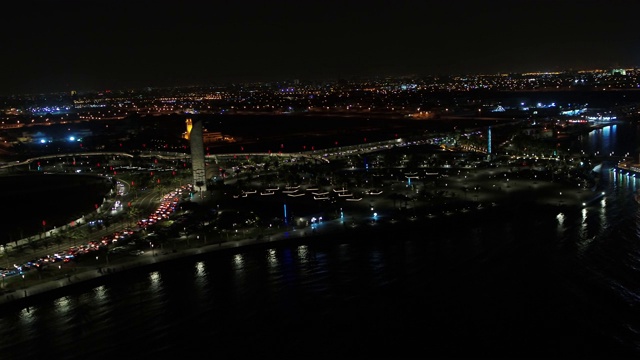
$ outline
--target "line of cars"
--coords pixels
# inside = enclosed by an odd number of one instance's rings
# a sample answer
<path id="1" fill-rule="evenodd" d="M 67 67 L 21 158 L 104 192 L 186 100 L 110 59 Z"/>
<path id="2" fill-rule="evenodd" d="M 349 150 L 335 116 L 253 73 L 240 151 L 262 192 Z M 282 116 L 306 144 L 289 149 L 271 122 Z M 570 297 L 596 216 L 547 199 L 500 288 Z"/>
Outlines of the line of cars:
<path id="1" fill-rule="evenodd" d="M 185 192 L 192 192 L 192 185 L 188 184 L 164 196 L 160 204 L 154 213 L 145 219 L 154 219 L 153 222 L 148 221 L 146 226 L 140 226 L 136 229 L 125 228 L 108 235 L 104 236 L 99 240 L 92 240 L 85 244 L 70 247 L 63 251 L 33 259 L 22 264 L 15 264 L 11 267 L 7 268 L 0 268 L 0 276 L 7 277 L 21 275 L 28 271 L 35 269 L 41 270 L 53 264 L 59 265 L 73 261 L 77 261 L 81 256 L 106 248 L 108 254 L 114 254 L 126 253 L 133 256 L 138 256 L 144 254 L 144 250 L 141 249 L 142 246 L 148 245 L 148 241 L 143 234 L 143 230 L 153 223 L 169 218 L 169 217 L 175 210 L 178 203 L 181 199 L 180 195 Z"/>
<path id="2" fill-rule="evenodd" d="M 175 212 L 176 208 L 181 200 L 185 199 L 185 196 L 190 196 L 193 190 L 192 184 L 184 185 L 164 196 L 160 204 L 156 210 L 146 218 L 142 219 L 137 222 L 138 227 L 145 229 L 159 221 L 167 219 Z"/>

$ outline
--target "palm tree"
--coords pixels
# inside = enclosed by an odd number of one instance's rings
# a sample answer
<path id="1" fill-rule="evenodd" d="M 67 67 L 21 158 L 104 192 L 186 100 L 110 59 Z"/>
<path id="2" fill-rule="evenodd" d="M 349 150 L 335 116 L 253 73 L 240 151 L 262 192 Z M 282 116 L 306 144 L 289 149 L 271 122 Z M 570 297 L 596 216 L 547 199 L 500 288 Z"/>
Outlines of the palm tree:
<path id="1" fill-rule="evenodd" d="M 133 225 L 138 218 L 139 220 L 139 218 L 141 211 L 139 207 L 134 205 L 135 206 L 130 206 L 127 208 L 127 212 L 126 214 L 127 218 L 129 221 L 130 226 L 134 226 Z"/>
<path id="2" fill-rule="evenodd" d="M 34 251 L 32 252 L 36 252 L 36 251 L 40 246 L 39 242 L 35 241 L 31 242 L 29 242 L 28 246 Z"/>
<path id="3" fill-rule="evenodd" d="M 6 267 L 7 269 L 10 268 L 10 259 L 14 254 L 17 251 L 13 250 L 9 250 L 11 249 L 5 247 L 5 251 L 2 253 L 0 253 L 0 259 L 2 259 L 5 263 L 6 261 Z"/>
<path id="4" fill-rule="evenodd" d="M 53 235 L 52 240 L 57 246 L 58 244 L 58 251 L 60 251 L 61 246 L 63 242 L 63 237 L 59 232 L 55 232 Z"/>
<path id="5" fill-rule="evenodd" d="M 161 194 L 161 196 L 164 196 L 165 193 L 167 188 L 165 184 L 163 183 L 156 182 L 153 186 L 154 190 Z"/>
<path id="6" fill-rule="evenodd" d="M 24 254 L 26 249 L 26 245 L 24 244 L 22 244 L 15 247 L 14 248 L 16 256 L 18 254 Z"/>
<path id="7" fill-rule="evenodd" d="M 67 233 L 67 237 L 71 239 L 73 242 L 73 246 L 77 246 L 77 240 L 80 239 L 87 239 L 88 235 L 88 230 L 86 227 L 82 226 L 77 226 L 70 228 L 70 229 Z"/>
<path id="8" fill-rule="evenodd" d="M 181 186 L 183 182 L 183 178 L 179 175 L 178 175 L 170 178 L 169 183 L 171 187 L 176 188 L 180 187 Z"/>

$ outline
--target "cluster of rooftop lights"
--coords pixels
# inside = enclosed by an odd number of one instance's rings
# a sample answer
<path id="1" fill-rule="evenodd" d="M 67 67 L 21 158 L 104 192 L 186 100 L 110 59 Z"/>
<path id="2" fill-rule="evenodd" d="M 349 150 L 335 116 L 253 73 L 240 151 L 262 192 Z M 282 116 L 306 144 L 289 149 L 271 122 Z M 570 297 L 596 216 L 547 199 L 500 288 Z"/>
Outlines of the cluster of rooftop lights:
<path id="1" fill-rule="evenodd" d="M 66 139 L 70 142 L 79 142 L 83 140 L 80 138 L 76 138 L 75 136 L 71 136 Z M 41 139 L 38 141 L 42 144 L 54 142 L 53 141 L 52 139 L 43 139 L 45 138 Z"/>

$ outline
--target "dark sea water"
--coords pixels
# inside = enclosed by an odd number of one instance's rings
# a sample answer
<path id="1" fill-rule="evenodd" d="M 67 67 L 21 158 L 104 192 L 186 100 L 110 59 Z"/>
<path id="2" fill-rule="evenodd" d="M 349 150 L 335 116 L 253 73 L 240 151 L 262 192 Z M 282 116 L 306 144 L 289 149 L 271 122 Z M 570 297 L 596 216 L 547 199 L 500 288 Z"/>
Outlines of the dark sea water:
<path id="1" fill-rule="evenodd" d="M 101 204 L 113 185 L 101 177 L 89 175 L 69 174 L 49 174 L 32 172 L 28 174 L 17 174 L 0 176 L 0 203 L 3 204 L 4 210 L 0 219 L 0 237 L 11 241 L 42 233 L 42 222 L 45 221 L 45 230 L 50 230 L 54 227 L 64 226 L 95 209 L 95 204 Z"/>
<path id="2" fill-rule="evenodd" d="M 585 209 L 564 209 L 527 206 L 486 211 L 473 216 L 421 220 L 417 226 L 402 225 L 362 232 L 342 232 L 293 243 L 216 253 L 163 265 L 155 270 L 143 269 L 110 278 L 100 285 L 74 289 L 65 296 L 45 301 L 28 309 L 0 309 L 0 359 L 153 358 L 164 356 L 222 358 L 275 357 L 315 358 L 344 357 L 373 358 L 455 358 L 535 357 L 540 358 L 636 358 L 640 357 L 640 210 L 633 197 L 637 189 L 636 179 L 612 175 L 606 162 L 601 170 L 603 198 Z M 581 138 L 585 151 L 619 152 L 636 151 L 637 125 L 619 124 Z"/>

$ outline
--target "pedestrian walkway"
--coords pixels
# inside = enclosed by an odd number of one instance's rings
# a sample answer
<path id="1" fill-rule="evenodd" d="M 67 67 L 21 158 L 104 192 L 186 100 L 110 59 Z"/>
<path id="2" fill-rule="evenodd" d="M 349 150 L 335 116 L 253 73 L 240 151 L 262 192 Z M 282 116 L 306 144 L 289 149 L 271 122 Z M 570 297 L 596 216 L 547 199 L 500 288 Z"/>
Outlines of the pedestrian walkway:
<path id="1" fill-rule="evenodd" d="M 196 255 L 260 244 L 273 243 L 283 240 L 290 239 L 303 238 L 314 233 L 310 227 L 302 229 L 286 229 L 281 232 L 264 237 L 259 240 L 255 238 L 246 238 L 206 244 L 196 243 L 191 247 L 174 252 L 147 252 L 140 256 L 122 258 L 106 266 L 80 266 L 72 273 L 67 276 L 63 276 L 57 279 L 44 281 L 0 295 L 0 305 L 36 297 L 38 295 L 75 285 L 102 277 L 116 274 L 124 271 Z M 322 233 L 333 231 L 342 227 L 338 219 L 323 225 Z"/>

